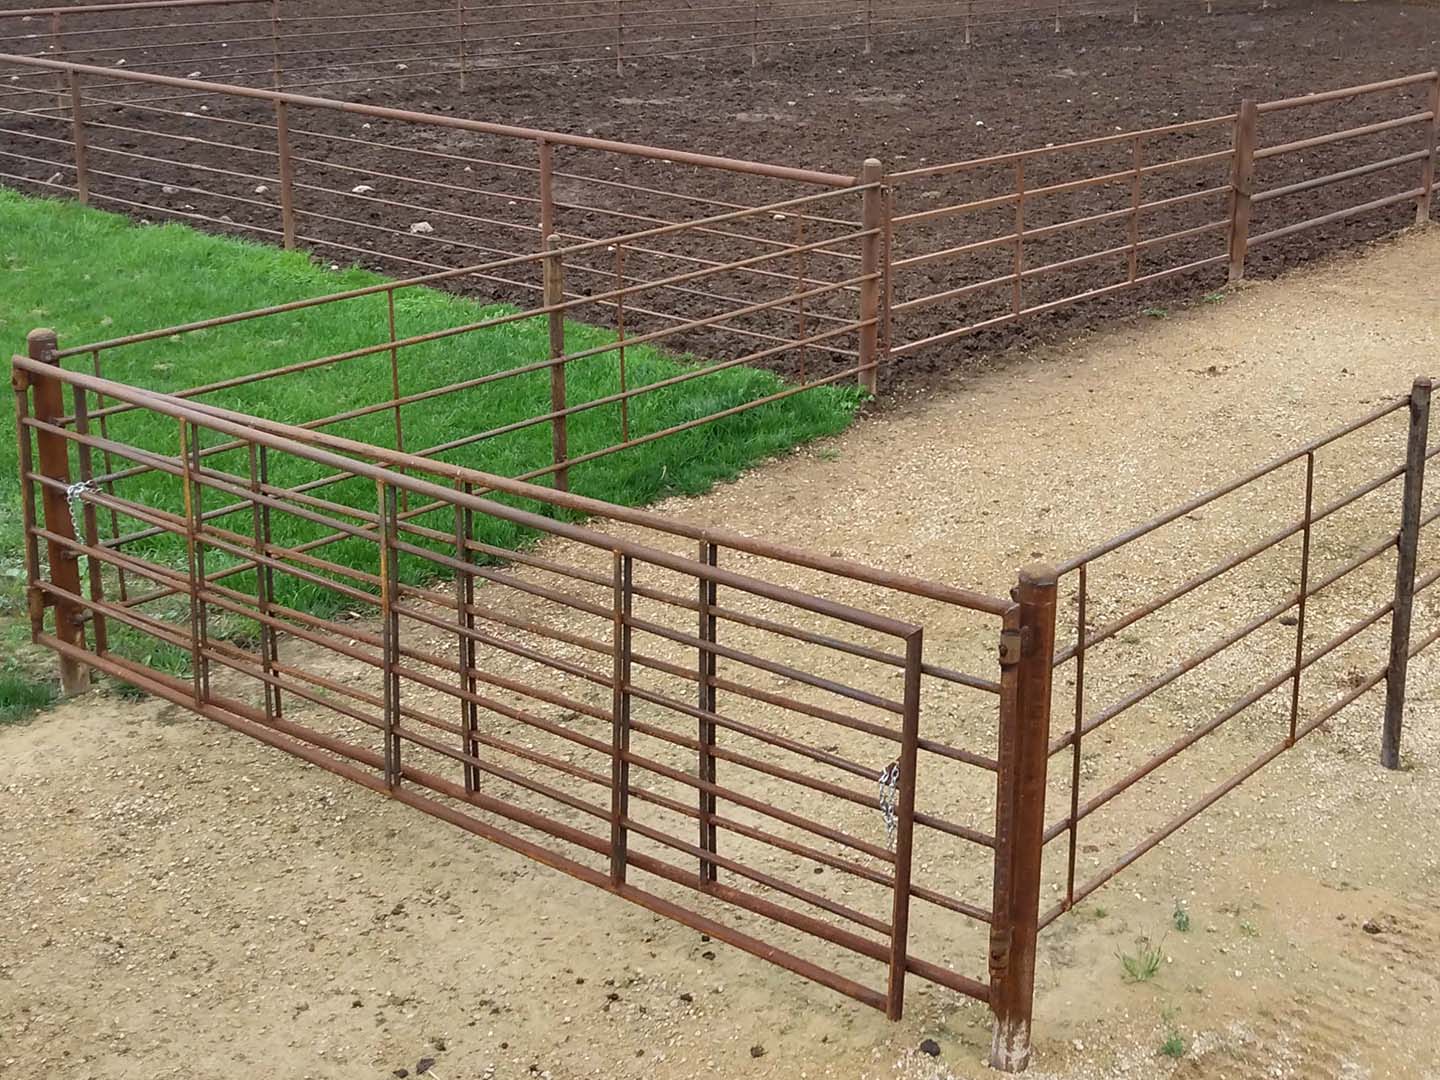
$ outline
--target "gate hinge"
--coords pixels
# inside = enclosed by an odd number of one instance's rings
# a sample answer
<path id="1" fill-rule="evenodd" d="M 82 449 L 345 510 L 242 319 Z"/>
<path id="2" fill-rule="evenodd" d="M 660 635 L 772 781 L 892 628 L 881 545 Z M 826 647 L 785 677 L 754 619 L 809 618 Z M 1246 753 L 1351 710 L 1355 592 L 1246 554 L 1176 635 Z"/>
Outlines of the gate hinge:
<path id="1" fill-rule="evenodd" d="M 43 589 L 35 585 L 30 585 L 27 590 L 26 598 L 27 602 L 27 610 L 32 622 L 37 622 L 42 619 L 45 608 L 49 606 L 48 595 Z"/>
<path id="2" fill-rule="evenodd" d="M 1009 928 L 997 926 L 992 926 L 990 936 L 989 970 L 993 978 L 1002 976 L 1008 971 L 1012 934 Z"/>
<path id="3" fill-rule="evenodd" d="M 1018 629 L 1005 629 L 1000 633 L 998 651 L 999 661 L 1002 666 L 1009 666 L 1019 663 L 1022 653 L 1023 639 L 1022 630 Z"/>

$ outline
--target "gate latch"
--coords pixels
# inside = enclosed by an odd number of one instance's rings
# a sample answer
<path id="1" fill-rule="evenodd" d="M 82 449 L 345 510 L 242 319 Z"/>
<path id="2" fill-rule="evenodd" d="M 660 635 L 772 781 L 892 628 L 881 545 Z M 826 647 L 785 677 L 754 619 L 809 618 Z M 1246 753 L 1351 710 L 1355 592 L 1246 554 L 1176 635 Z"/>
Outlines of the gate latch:
<path id="1" fill-rule="evenodd" d="M 1022 650 L 1022 632 L 1018 629 L 1004 629 L 1000 634 L 998 651 L 999 661 L 1002 666 L 1010 666 L 1020 662 Z"/>

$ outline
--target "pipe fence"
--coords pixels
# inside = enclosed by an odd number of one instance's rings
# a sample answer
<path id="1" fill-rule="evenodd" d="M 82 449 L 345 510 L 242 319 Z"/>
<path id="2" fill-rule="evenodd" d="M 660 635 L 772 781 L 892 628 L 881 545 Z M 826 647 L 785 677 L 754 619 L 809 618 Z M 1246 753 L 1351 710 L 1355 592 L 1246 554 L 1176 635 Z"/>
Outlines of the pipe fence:
<path id="1" fill-rule="evenodd" d="M 65 690 L 82 691 L 92 669 L 136 686 L 897 1017 L 909 975 L 988 1003 L 995 1015 L 992 1064 L 1016 1072 L 1028 1064 L 1038 932 L 1383 682 L 1382 763 L 1399 767 L 1408 662 L 1440 637 L 1434 568 L 1421 567 L 1419 540 L 1440 512 L 1423 504 L 1430 384 L 1060 565 L 1023 570 L 1009 600 L 699 525 L 62 368 L 54 332 L 37 330 L 12 365 L 19 439 L 25 562 L 33 639 L 59 654 Z M 1299 516 L 1247 543 L 1231 518 L 1278 505 L 1275 483 L 1286 484 Z M 1096 815 L 1120 813 L 1141 838 L 1121 854 L 1078 839 Z M 147 417 L 143 440 L 102 428 L 105 414 Z M 1057 610 L 1074 606 L 1075 636 L 1056 647 Z M 1248 566 L 1270 587 L 1250 594 L 1232 584 Z M 1162 746 L 1134 764 L 1131 751 L 1159 736 Z M 1116 742 L 1120 730 L 1139 717 L 1142 735 Z M 1196 776 L 1221 780 L 1192 799 Z M 1356 519 L 1378 537 L 1356 544 Z M 1063 899 L 1043 909 L 1047 881 Z M 1217 611 L 1238 624 L 1216 635 Z M 1170 574 L 1148 600 L 1134 594 Z M 1161 536 L 1163 562 L 1143 549 Z"/>
<path id="2" fill-rule="evenodd" d="M 492 70 L 570 65 L 613 65 L 619 73 L 627 64 L 736 54 L 756 65 L 771 56 L 800 49 L 849 48 L 866 55 L 882 53 L 887 43 L 920 35 L 948 34 L 967 45 L 1016 29 L 1053 26 L 1054 31 L 1111 19 L 1131 23 L 1199 9 L 1198 0 L 821 0 L 743 0 L 735 4 L 678 4 L 671 0 L 503 0 L 489 5 L 463 0 L 354 0 L 318 11 L 300 0 L 140 0 L 128 3 L 26 7 L 0 12 L 0 52 L 268 87 L 339 87 L 453 76 L 463 88 Z M 1272 6 L 1268 0 L 1207 1 L 1204 10 L 1257 10 Z"/>

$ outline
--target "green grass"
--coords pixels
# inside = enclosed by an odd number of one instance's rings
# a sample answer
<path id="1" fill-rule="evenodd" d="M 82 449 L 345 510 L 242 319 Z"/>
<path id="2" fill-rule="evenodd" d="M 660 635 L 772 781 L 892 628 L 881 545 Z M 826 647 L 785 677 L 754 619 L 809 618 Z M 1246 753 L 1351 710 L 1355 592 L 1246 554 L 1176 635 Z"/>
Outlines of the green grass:
<path id="1" fill-rule="evenodd" d="M 1158 974 L 1163 962 L 1162 945 L 1151 943 L 1147 938 L 1140 938 L 1133 952 L 1117 952 L 1116 957 L 1120 960 L 1125 980 L 1129 982 L 1148 982 Z"/>
<path id="2" fill-rule="evenodd" d="M 56 689 L 53 684 L 31 676 L 22 670 L 7 668 L 0 671 L 0 726 L 24 719 L 34 712 L 49 707 L 55 699 Z"/>
<path id="3" fill-rule="evenodd" d="M 23 352 L 25 334 L 37 325 L 56 329 L 63 348 L 180 323 L 368 286 L 385 280 L 365 270 L 331 270 L 303 254 L 207 235 L 175 224 L 144 226 L 67 202 L 31 199 L 0 188 L 0 337 L 12 352 Z M 671 494 L 697 494 L 774 454 L 846 428 L 862 399 L 849 385 L 815 389 L 570 469 L 571 490 L 614 503 L 639 506 Z M 157 390 L 171 391 L 385 341 L 389 329 L 385 295 L 377 295 L 106 351 L 104 377 Z M 206 402 L 294 424 L 391 398 L 389 352 L 208 395 Z M 542 319 L 530 319 L 400 351 L 400 392 L 409 394 L 541 360 L 548 355 L 547 327 Z M 405 447 L 413 451 L 549 411 L 550 375 L 543 370 L 405 407 L 401 412 Z M 630 436 L 639 437 L 775 393 L 786 385 L 770 372 L 738 367 L 633 398 L 629 407 Z M 401 338 L 493 317 L 513 310 L 434 290 L 409 289 L 396 296 L 397 333 Z M 507 476 L 549 463 L 551 430 L 547 422 L 441 455 L 438 459 Z M 7 566 L 18 561 L 20 534 L 15 440 L 0 438 L 0 553 Z M 608 350 L 567 365 L 569 405 L 618 392 L 618 352 Z M 179 445 L 175 420 L 133 412 L 110 420 L 110 438 L 174 455 Z M 620 440 L 621 409 L 612 404 L 574 415 L 568 425 L 571 458 Z M 698 361 L 642 346 L 626 349 L 628 385 L 633 388 L 690 371 Z M 180 484 L 172 477 L 151 473 L 121 482 L 117 494 L 145 505 L 178 512 L 183 505 Z M 277 600 L 321 614 L 345 609 L 348 602 L 327 589 L 286 577 L 277 582 Z M 396 417 L 389 410 L 327 427 L 327 431 L 363 442 L 394 446 Z M 286 486 L 321 477 L 325 470 L 301 459 L 272 454 L 270 481 Z M 374 571 L 375 543 L 349 538 L 320 552 L 333 561 Z M 369 481 L 345 481 L 315 493 L 373 513 L 377 494 Z M 509 549 L 529 542 L 530 533 L 497 519 L 478 517 L 477 538 Z M 324 534 L 324 527 L 289 515 L 274 517 L 273 542 L 292 546 Z M 185 565 L 184 547 L 171 536 L 137 544 L 135 554 L 179 568 Z M 570 322 L 566 328 L 567 349 L 607 348 L 615 339 L 607 329 Z M 247 460 L 236 451 L 211 458 L 217 468 L 244 475 Z M 412 580 L 434 574 L 413 558 L 401 563 L 401 576 Z M 249 511 L 215 523 L 249 533 Z M 420 522 L 449 532 L 454 516 L 446 513 Z M 3 394 L 3 427 L 13 426 L 12 399 Z M 244 574 L 230 580 L 235 589 L 251 588 Z M 87 356 L 66 363 L 88 371 Z M 210 568 L 224 566 L 224 557 L 211 554 Z M 203 445 L 214 446 L 221 438 L 208 432 Z M 0 589 L 16 589 L 13 572 Z M 222 497 L 207 493 L 207 508 Z"/>

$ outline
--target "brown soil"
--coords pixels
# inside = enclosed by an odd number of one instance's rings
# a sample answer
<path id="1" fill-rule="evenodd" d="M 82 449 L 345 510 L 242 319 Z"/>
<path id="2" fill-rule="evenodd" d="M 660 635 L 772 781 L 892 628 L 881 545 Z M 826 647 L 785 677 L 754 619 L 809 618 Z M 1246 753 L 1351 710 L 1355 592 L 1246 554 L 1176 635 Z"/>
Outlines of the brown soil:
<path id="1" fill-rule="evenodd" d="M 915 983 L 900 1025 L 745 956 L 158 702 L 132 704 L 101 691 L 0 735 L 4 923 L 0 925 L 0 1074 L 206 1079 L 259 1074 L 380 1079 L 432 1057 L 434 1076 L 455 1077 L 979 1077 L 989 1030 L 984 1008 Z M 755 472 L 710 496 L 664 506 L 673 515 L 836 551 L 943 580 L 1001 588 L 1034 552 L 1064 556 L 1398 393 L 1439 346 L 1440 285 L 1413 270 L 1440 260 L 1440 237 L 1427 232 L 1348 261 L 1243 289 L 1220 304 L 1033 355 L 908 399 L 891 415 Z M 1434 813 L 1440 750 L 1435 651 L 1413 663 L 1404 772 L 1387 774 L 1375 764 L 1379 695 L 1371 694 L 1053 927 L 1042 939 L 1035 1074 L 1042 1077 L 1433 1077 L 1437 1057 L 1440 866 Z M 1161 786 L 1086 827 L 1086 867 L 1132 841 L 1168 803 L 1195 796 L 1272 739 L 1262 714 L 1216 736 Z M 1268 658 L 1248 645 L 1095 749 L 1097 765 L 1134 758 L 1221 705 Z M 1109 700 L 1186 644 L 1191 627 L 1166 614 L 1114 661 L 1091 671 L 1093 701 Z M 1203 519 L 1164 549 L 1174 566 L 1265 529 L 1277 507 L 1262 498 Z M 1207 599 L 1216 632 L 1256 603 L 1264 573 L 1227 575 Z M 1145 599 L 1168 570 L 1150 556 L 1095 592 L 1107 604 Z M 1371 508 L 1326 532 L 1317 557 L 1350 553 L 1391 508 Z M 1117 957 L 1143 936 L 1160 943 L 1165 960 L 1153 981 L 1125 983 Z M 1364 611 L 1368 594 L 1345 588 L 1333 609 L 1315 608 L 1316 625 Z M 1354 483 L 1375 461 L 1329 460 L 1325 482 Z M 1343 685 L 1351 655 L 1307 684 L 1323 700 Z M 1185 1041 L 1178 1061 L 1158 1053 L 1172 1030 Z M 1416 616 L 1422 633 L 1440 614 L 1431 596 Z M 916 1053 L 923 1038 L 940 1044 L 937 1060 Z M 1191 916 L 1186 933 L 1172 925 L 1177 903 Z"/>
<path id="2" fill-rule="evenodd" d="M 743 53 L 636 62 L 619 75 L 608 64 L 478 72 L 462 94 L 454 76 L 358 67 L 367 54 L 334 53 L 324 37 L 310 39 L 319 80 L 310 89 L 362 101 L 850 173 L 870 154 L 895 170 L 1232 112 L 1242 96 L 1265 100 L 1423 71 L 1433 66 L 1440 11 L 1410 5 L 1323 3 L 1205 15 L 1200 4 L 1136 27 L 1114 17 L 1072 21 L 1059 36 L 1044 26 L 991 34 L 967 50 L 953 35 L 887 41 L 877 56 L 862 58 L 854 48 L 824 45 L 775 51 L 754 69 Z M 325 255 L 395 269 L 394 257 L 452 264 L 484 258 L 479 249 L 533 250 L 534 235 L 512 232 L 535 223 L 532 202 L 482 201 L 464 191 L 412 190 L 375 172 L 477 187 L 525 188 L 530 181 L 408 153 L 405 145 L 534 166 L 534 146 L 423 132 L 338 115 L 301 112 L 295 128 L 397 142 L 391 151 L 297 136 L 301 181 L 343 192 L 364 181 L 379 198 L 404 198 L 430 209 L 426 214 L 301 190 L 301 210 L 351 218 L 358 226 L 302 216 L 302 230 L 346 248 L 321 248 Z M 1223 279 L 1215 268 L 1134 292 L 1090 301 L 908 358 L 896 372 L 920 383 L 1003 348 L 1047 342 L 1137 310 L 1203 294 Z M 146 178 L 241 196 L 250 203 L 223 203 L 188 188 L 168 193 L 115 178 L 97 178 L 95 191 L 275 229 L 274 190 L 257 195 L 251 182 L 151 163 Z M 593 177 L 625 179 L 740 202 L 781 198 L 795 190 L 728 174 L 641 163 L 624 166 L 605 156 L 560 152 L 558 168 Z M 1401 206 L 1285 239 L 1253 253 L 1249 273 L 1260 278 L 1409 223 L 1411 210 Z M 1411 187 L 1419 169 L 1405 167 L 1257 208 L 1256 232 Z M 1268 187 L 1415 149 L 1417 128 L 1265 162 L 1258 180 Z M 268 111 L 212 102 L 209 116 L 169 117 L 96 107 L 93 118 L 260 147 L 272 146 L 272 134 L 212 123 L 215 118 L 269 122 Z M 1392 94 L 1266 117 L 1261 136 L 1271 144 L 1409 112 Z M 194 163 L 271 174 L 274 160 L 132 134 L 96 132 L 94 142 Z M 1008 289 L 914 312 L 897 323 L 897 341 L 918 338 L 984 319 L 1009 301 Z M 896 234 L 897 254 L 953 246 L 1010 229 L 1008 222 L 981 214 Z M 1006 250 L 903 276 L 896 281 L 897 300 L 1005 272 Z M 1072 230 L 1027 247 L 1027 266 L 1059 261 L 1123 243 L 1124 222 Z M 1027 212 L 1032 227 L 1128 205 L 1129 191 L 1113 185 L 1037 201 Z M 1011 179 L 1004 171 L 900 189 L 899 212 L 980 197 Z M 1123 145 L 1037 165 L 1026 180 L 1031 185 L 1126 167 L 1129 148 Z M 1115 281 L 1114 259 L 1027 284 L 1027 306 Z M 684 208 L 670 200 L 617 194 L 579 183 L 559 196 L 594 207 L 671 217 Z M 1145 235 L 1160 235 L 1225 216 L 1214 200 L 1156 211 L 1146 220 Z M 1217 253 L 1225 238 L 1214 234 L 1165 245 L 1140 273 Z M 562 210 L 558 226 L 569 235 L 609 235 L 628 227 L 620 218 Z M 1212 167 L 1157 180 L 1145 197 L 1158 198 L 1226 182 Z M 1147 149 L 1198 154 L 1227 144 L 1225 127 Z M 711 356 L 735 352 L 737 340 L 712 333 L 678 343 Z M 713 310 L 700 299 L 671 293 L 663 306 L 690 316 Z M 493 228 L 444 218 L 442 209 L 488 216 L 506 225 Z M 407 228 L 422 215 L 436 227 L 433 236 L 410 236 Z M 605 283 L 573 272 L 569 285 L 582 291 Z M 503 298 L 530 300 L 531 292 L 496 287 Z M 224 65 L 201 65 L 205 77 L 226 78 Z M 315 15 L 349 8 L 335 0 L 316 6 Z M 39 179 L 55 169 L 11 164 Z M 332 43 L 354 48 L 353 35 Z"/>

